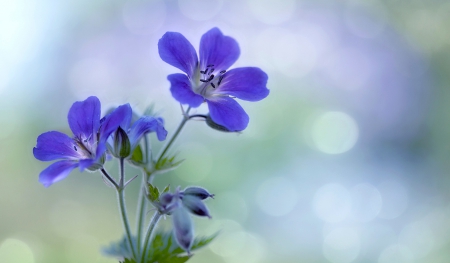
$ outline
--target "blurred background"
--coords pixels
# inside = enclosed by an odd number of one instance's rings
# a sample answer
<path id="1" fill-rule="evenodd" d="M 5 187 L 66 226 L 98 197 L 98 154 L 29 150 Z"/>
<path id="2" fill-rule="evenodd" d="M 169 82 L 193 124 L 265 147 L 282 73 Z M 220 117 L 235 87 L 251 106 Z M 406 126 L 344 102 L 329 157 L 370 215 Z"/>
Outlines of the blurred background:
<path id="1" fill-rule="evenodd" d="M 224 0 L 74 1 L 0 0 L 0 220 L 0 262 L 17 263 L 112 263 L 118 261 L 102 256 L 100 248 L 121 237 L 122 231 L 114 191 L 104 185 L 99 173 L 72 172 L 68 178 L 48 188 L 38 183 L 38 175 L 49 163 L 38 162 L 31 153 L 38 135 L 49 130 L 57 130 L 71 135 L 67 122 L 67 113 L 73 102 L 95 94 L 101 99 L 103 112 L 110 107 L 129 102 L 134 109 L 142 112 L 152 103 L 165 120 L 167 129 L 171 134 L 181 118 L 180 107 L 171 96 L 166 75 L 179 72 L 158 57 L 157 42 L 166 31 L 182 32 L 197 49 L 202 34 L 215 26 L 239 42 L 242 56 L 233 67 L 258 66 L 268 73 L 270 94 L 265 100 L 255 103 L 241 103 L 251 117 L 249 127 L 241 134 L 227 134 L 209 129 L 203 122 L 190 121 L 172 151 L 186 160 L 179 169 L 159 177 L 155 181 L 160 187 L 168 183 L 174 186 L 201 185 L 217 195 L 207 203 L 214 219 L 195 219 L 196 233 L 202 236 L 222 231 L 211 245 L 197 252 L 190 262 L 246 263 L 259 262 L 330 262 L 335 263 L 368 262 L 388 263 L 431 262 L 450 262 L 450 194 L 449 190 L 450 146 L 450 5 L 449 1 L 401 0 L 303 0 Z M 133 223 L 139 182 L 135 181 L 127 190 L 128 209 Z M 107 168 L 112 172 L 118 164 L 109 162 Z M 201 107 L 193 112 L 207 113 L 206 107 Z M 135 175 L 138 171 L 128 168 L 128 176 Z M 153 146 L 156 152 L 162 145 L 155 141 Z"/>

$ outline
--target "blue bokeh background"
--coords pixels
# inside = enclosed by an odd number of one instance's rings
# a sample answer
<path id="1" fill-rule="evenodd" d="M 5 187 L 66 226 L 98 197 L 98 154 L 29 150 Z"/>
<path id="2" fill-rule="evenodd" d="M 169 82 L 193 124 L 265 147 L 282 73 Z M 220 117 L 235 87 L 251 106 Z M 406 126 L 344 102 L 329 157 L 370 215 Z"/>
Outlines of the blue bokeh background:
<path id="1" fill-rule="evenodd" d="M 188 124 L 172 152 L 186 160 L 179 169 L 156 178 L 157 185 L 202 185 L 217 195 L 215 200 L 207 201 L 214 219 L 196 219 L 196 232 L 201 236 L 221 230 L 221 234 L 209 247 L 198 251 L 190 262 L 248 263 L 257 262 L 330 262 L 334 263 L 371 262 L 385 263 L 422 262 L 444 263 L 450 260 L 450 218 L 449 193 L 450 127 L 449 123 L 450 97 L 450 5 L 447 1 L 399 0 L 342 1 L 258 0 L 196 0 L 100 1 L 0 0 L 0 179 L 0 262 L 17 263 L 39 263 L 118 262 L 101 255 L 100 248 L 119 238 L 122 232 L 114 191 L 105 186 L 99 174 L 74 172 L 66 179 L 46 189 L 37 182 L 39 172 L 48 165 L 34 159 L 32 149 L 39 134 L 50 129 L 70 133 L 66 118 L 72 102 L 94 95 L 100 98 L 104 110 L 128 102 L 141 113 L 152 103 L 164 119 L 170 134 L 181 118 L 180 106 L 171 97 L 166 76 L 179 71 L 163 62 L 158 56 L 157 41 L 167 31 L 182 32 L 196 48 L 202 34 L 215 26 L 239 42 L 242 56 L 233 67 L 254 66 L 262 68 L 269 76 L 270 97 L 258 103 L 241 102 L 251 117 L 249 127 L 241 134 L 225 134 L 209 129 L 203 122 L 193 121 Z M 127 191 L 128 208 L 133 222 L 138 188 L 137 181 Z M 202 106 L 194 112 L 206 114 L 207 108 Z M 138 172 L 131 167 L 127 170 L 130 177 Z M 155 140 L 153 147 L 156 152 L 162 145 Z M 117 164 L 113 162 L 106 167 L 113 172 Z"/>

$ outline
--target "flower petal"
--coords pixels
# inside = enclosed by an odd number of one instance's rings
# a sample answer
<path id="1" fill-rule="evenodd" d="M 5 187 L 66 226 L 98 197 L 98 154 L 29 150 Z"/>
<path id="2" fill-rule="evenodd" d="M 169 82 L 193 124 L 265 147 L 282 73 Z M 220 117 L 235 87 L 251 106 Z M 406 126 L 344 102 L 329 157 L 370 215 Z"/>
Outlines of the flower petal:
<path id="1" fill-rule="evenodd" d="M 120 126 L 124 129 L 128 129 L 132 116 L 132 111 L 131 106 L 127 103 L 116 108 L 116 109 L 106 116 L 100 128 L 99 144 L 106 142 L 107 138 Z"/>
<path id="2" fill-rule="evenodd" d="M 190 77 L 192 77 L 197 66 L 198 60 L 196 52 L 194 48 L 190 42 L 181 34 L 177 32 L 166 32 L 163 36 L 158 43 L 158 48 L 159 54 L 162 60 L 171 65 L 181 70 L 186 73 Z"/>
<path id="3" fill-rule="evenodd" d="M 61 133 L 57 131 L 50 131 L 40 135 L 37 139 L 37 145 L 33 149 L 33 153 L 36 159 L 43 161 L 49 161 L 59 159 L 79 159 L 84 157 L 77 150 L 74 140 L 65 134 Z"/>
<path id="4" fill-rule="evenodd" d="M 39 182 L 43 184 L 46 187 L 48 187 L 54 183 L 59 181 L 67 177 L 70 172 L 78 166 L 78 163 L 74 161 L 67 160 L 63 160 L 54 163 L 49 166 L 40 173 L 39 178 Z"/>
<path id="5" fill-rule="evenodd" d="M 170 90 L 173 96 L 176 100 L 182 104 L 187 104 L 192 107 L 198 107 L 204 102 L 204 98 L 193 91 L 189 80 L 184 74 L 172 74 L 167 77 L 170 82 L 171 82 L 171 86 Z"/>
<path id="6" fill-rule="evenodd" d="M 164 127 L 163 120 L 160 118 L 156 118 L 149 116 L 143 116 L 134 123 L 130 130 L 129 135 L 128 133 L 131 146 L 131 149 L 134 149 L 143 135 L 150 132 L 156 132 L 159 141 L 164 141 L 167 135 L 167 132 Z"/>
<path id="7" fill-rule="evenodd" d="M 239 46 L 235 39 L 228 36 L 224 36 L 221 31 L 217 28 L 213 28 L 202 36 L 200 43 L 200 66 L 202 71 L 209 65 L 214 65 L 213 67 L 218 71 L 225 70 L 229 68 L 238 58 L 240 54 Z"/>
<path id="8" fill-rule="evenodd" d="M 93 95 L 85 100 L 76 102 L 73 104 L 69 111 L 68 118 L 69 125 L 74 135 L 81 140 L 89 139 L 88 142 L 92 144 L 96 138 L 95 137 L 96 134 L 100 125 L 100 102 L 98 98 Z"/>
<path id="9" fill-rule="evenodd" d="M 247 126 L 249 121 L 249 117 L 243 109 L 233 98 L 227 97 L 221 96 L 223 97 L 214 97 L 213 100 L 208 99 L 207 102 L 211 117 L 214 122 L 225 127 L 230 131 L 240 131 L 244 130 Z"/>
<path id="10" fill-rule="evenodd" d="M 268 77 L 267 74 L 260 69 L 256 67 L 246 67 L 242 68 L 236 68 L 229 71 L 225 73 L 219 87 L 215 89 L 213 94 L 221 94 L 234 96 L 240 99 L 251 101 L 258 101 L 263 99 L 269 95 L 269 91 L 266 87 Z"/>

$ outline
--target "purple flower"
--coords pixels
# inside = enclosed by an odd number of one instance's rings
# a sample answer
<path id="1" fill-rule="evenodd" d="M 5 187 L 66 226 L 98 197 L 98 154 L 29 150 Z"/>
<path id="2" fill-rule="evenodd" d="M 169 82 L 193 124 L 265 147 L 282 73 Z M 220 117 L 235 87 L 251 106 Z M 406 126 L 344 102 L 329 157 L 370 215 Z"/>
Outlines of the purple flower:
<path id="1" fill-rule="evenodd" d="M 152 132 L 156 132 L 157 137 L 160 142 L 166 139 L 167 133 L 164 127 L 164 121 L 162 118 L 149 116 L 142 116 L 131 125 L 132 117 L 133 115 L 131 107 L 126 103 L 124 111 L 124 116 L 121 122 L 117 128 L 121 128 L 122 130 L 126 132 L 126 136 L 129 141 L 130 147 L 130 154 L 134 150 L 143 136 L 148 133 Z M 110 145 L 114 145 L 116 133 L 113 133 L 109 141 Z M 117 151 L 116 147 L 109 147 L 113 151 Z M 119 152 L 113 152 L 113 155 L 119 156 Z M 112 114 L 106 116 L 105 118 L 109 118 L 108 117 L 115 112 L 110 113 Z"/>
<path id="2" fill-rule="evenodd" d="M 106 150 L 106 141 L 110 134 L 115 131 L 126 116 L 126 110 L 129 105 L 122 105 L 115 110 L 102 122 L 100 122 L 100 102 L 97 97 L 92 96 L 83 101 L 75 102 L 69 110 L 68 118 L 69 126 L 75 136 L 71 137 L 57 131 L 51 131 L 41 134 L 37 139 L 37 145 L 33 149 L 33 153 L 36 159 L 43 161 L 50 161 L 62 159 L 52 164 L 42 171 L 39 176 L 39 181 L 46 187 L 65 178 L 74 169 L 79 167 L 80 171 L 87 169 L 94 171 L 102 167 L 104 160 L 104 154 Z"/>
<path id="3" fill-rule="evenodd" d="M 167 79 L 171 82 L 171 94 L 179 102 L 196 108 L 206 101 L 212 120 L 230 131 L 242 131 L 248 126 L 249 117 L 241 106 L 232 97 L 250 101 L 258 101 L 268 96 L 269 91 L 266 87 L 268 76 L 261 69 L 254 67 L 246 67 L 227 70 L 239 58 L 240 52 L 238 44 L 233 38 L 226 36 L 217 28 L 213 28 L 203 35 L 200 42 L 199 60 L 193 46 L 182 34 L 175 32 L 166 32 L 158 42 L 159 55 L 163 61 L 181 70 L 187 74 L 170 74 Z"/>

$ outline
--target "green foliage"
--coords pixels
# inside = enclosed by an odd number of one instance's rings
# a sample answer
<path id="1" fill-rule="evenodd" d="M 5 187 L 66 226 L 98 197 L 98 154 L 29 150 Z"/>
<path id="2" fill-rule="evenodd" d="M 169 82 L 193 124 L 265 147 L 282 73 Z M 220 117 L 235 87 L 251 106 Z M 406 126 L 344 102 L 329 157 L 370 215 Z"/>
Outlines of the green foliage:
<path id="1" fill-rule="evenodd" d="M 154 174 L 163 173 L 170 171 L 178 167 L 184 160 L 175 161 L 175 157 L 177 157 L 175 155 L 171 157 L 167 157 L 163 158 L 156 163 L 155 166 L 155 170 Z"/>
<path id="2" fill-rule="evenodd" d="M 147 195 L 148 199 L 152 202 L 158 201 L 159 199 L 160 194 L 159 189 L 155 186 L 154 186 L 150 183 L 148 183 L 148 191 Z"/>
<path id="3" fill-rule="evenodd" d="M 156 233 L 155 237 L 150 245 L 148 256 L 145 263 L 183 263 L 189 260 L 193 255 L 186 255 L 185 251 L 181 248 L 177 244 L 173 237 L 172 232 L 160 232 Z M 132 259 L 131 255 L 131 251 L 126 250 L 128 246 L 124 237 L 121 241 L 114 244 L 110 247 L 108 249 L 104 249 L 102 252 L 109 256 L 120 257 L 126 258 L 120 263 L 136 263 L 136 260 Z M 211 242 L 218 234 L 213 235 L 208 237 L 198 237 L 194 239 L 193 245 L 191 250 L 193 251 L 205 246 Z M 118 255 L 122 252 L 124 252 L 127 254 Z M 109 253 L 106 253 L 105 250 L 108 250 Z"/>
<path id="4" fill-rule="evenodd" d="M 181 263 L 185 262 L 193 256 L 191 255 L 186 255 L 184 249 L 180 248 L 174 239 L 172 232 L 161 232 L 156 234 L 154 239 L 149 250 L 149 254 L 146 263 L 156 262 L 163 263 Z M 191 250 L 193 251 L 205 246 L 211 242 L 217 235 L 217 233 L 209 237 L 199 237 L 194 239 L 193 245 Z"/>
<path id="5" fill-rule="evenodd" d="M 131 258 L 132 256 L 132 252 L 129 246 L 128 240 L 127 239 L 125 235 L 123 238 L 118 241 L 114 242 L 112 242 L 109 246 L 104 248 L 101 250 L 104 255 L 111 257 L 115 257 L 120 259 L 123 258 Z M 133 240 L 134 244 L 136 242 L 136 238 L 134 237 L 133 236 Z M 125 262 L 129 263 L 126 261 L 125 261 Z"/>
<path id="6" fill-rule="evenodd" d="M 170 189 L 170 184 L 168 185 L 164 188 L 163 193 L 165 193 L 169 191 Z"/>
<path id="7" fill-rule="evenodd" d="M 142 149 L 140 145 L 138 145 L 134 150 L 131 156 L 130 161 L 135 165 L 139 166 L 143 166 L 145 164 L 143 154 Z"/>

